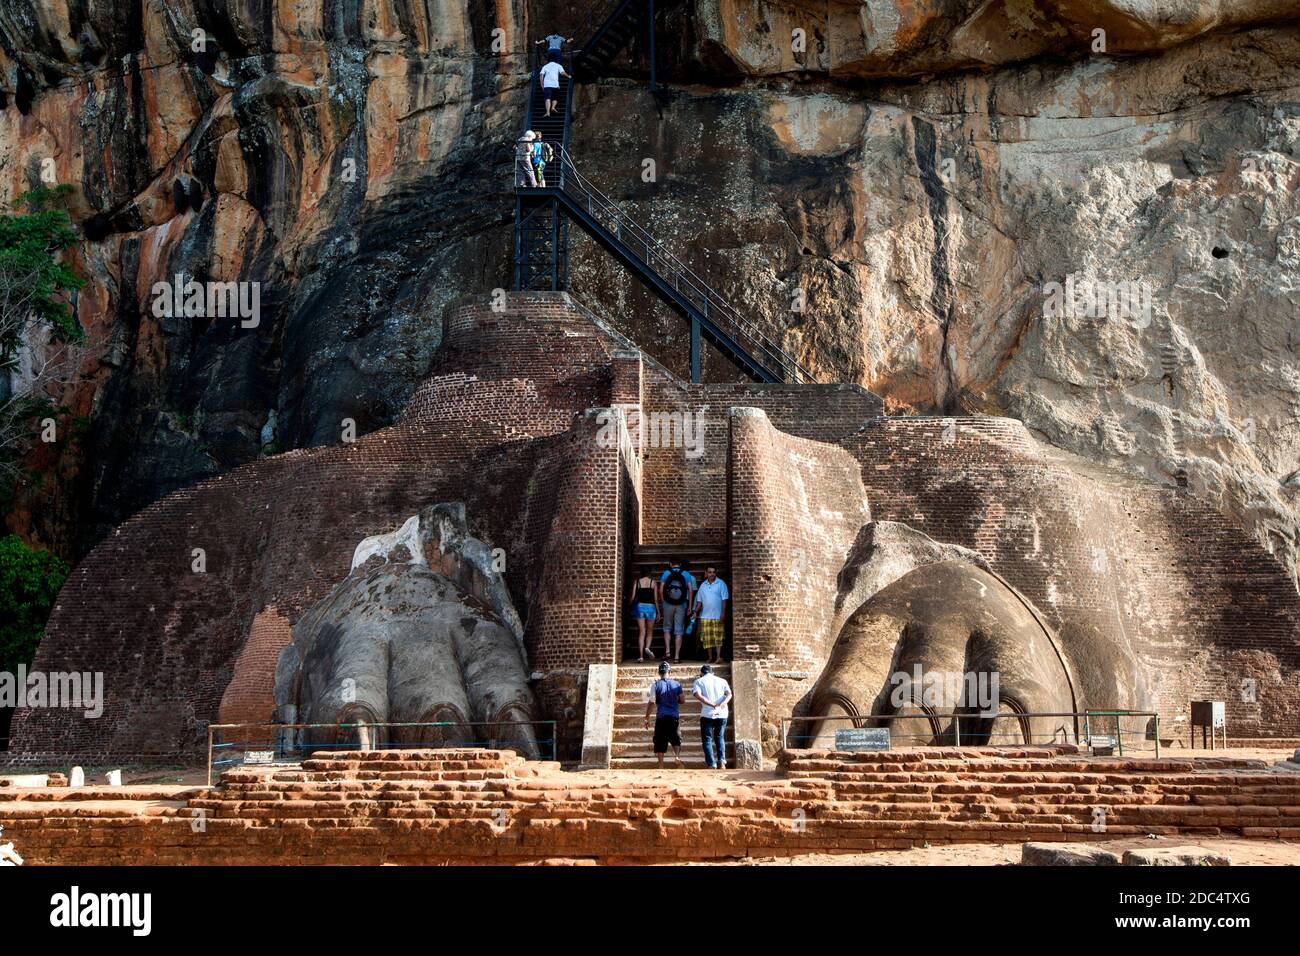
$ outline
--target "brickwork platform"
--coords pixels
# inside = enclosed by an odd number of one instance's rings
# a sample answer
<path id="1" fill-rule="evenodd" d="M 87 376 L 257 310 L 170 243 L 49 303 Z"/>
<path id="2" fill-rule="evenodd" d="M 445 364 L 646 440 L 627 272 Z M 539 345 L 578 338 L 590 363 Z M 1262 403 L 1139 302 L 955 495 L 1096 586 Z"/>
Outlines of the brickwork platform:
<path id="1" fill-rule="evenodd" d="M 1137 836 L 1300 839 L 1300 774 L 1272 770 L 1262 761 L 1222 758 L 1141 759 L 1086 758 L 1071 747 L 1003 749 L 931 749 L 872 754 L 785 752 L 778 773 L 678 773 L 671 782 L 644 771 L 563 772 L 556 764 L 526 762 L 510 753 L 474 750 L 347 752 L 315 755 L 298 767 L 229 771 L 212 791 L 175 787 L 0 792 L 0 824 L 31 864 L 335 863 L 340 864 L 516 864 L 558 858 L 630 863 L 858 853 L 935 844 L 1113 840 Z"/>

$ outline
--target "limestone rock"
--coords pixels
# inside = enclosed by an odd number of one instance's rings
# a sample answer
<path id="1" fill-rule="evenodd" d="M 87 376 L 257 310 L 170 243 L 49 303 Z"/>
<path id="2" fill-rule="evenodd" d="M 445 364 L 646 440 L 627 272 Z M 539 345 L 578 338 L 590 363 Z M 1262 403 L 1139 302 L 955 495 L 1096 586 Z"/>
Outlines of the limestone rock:
<path id="1" fill-rule="evenodd" d="M 1052 634 L 1029 603 L 991 573 L 958 559 L 917 567 L 874 595 L 851 616 L 837 637 L 829 659 L 812 693 L 810 715 L 826 718 L 900 715 L 888 725 L 896 740 L 919 744 L 952 742 L 957 730 L 950 719 L 931 719 L 924 715 L 970 711 L 971 717 L 960 722 L 963 742 L 1016 743 L 1065 742 L 1074 736 L 1069 720 L 1016 717 L 1016 713 L 1069 713 L 1077 710 L 1074 683 Z M 808 734 L 820 745 L 851 722 L 830 719 L 812 724 Z"/>
<path id="2" fill-rule="evenodd" d="M 845 620 L 875 594 L 904 575 L 922 566 L 948 560 L 963 560 L 988 572 L 987 562 L 978 553 L 958 545 L 937 542 L 924 533 L 899 522 L 873 521 L 863 526 L 838 576 L 835 617 L 830 628 L 831 633 L 838 633 Z"/>
<path id="3" fill-rule="evenodd" d="M 1122 859 L 1119 855 L 1103 848 L 1084 843 L 1024 843 L 1022 847 L 1021 865 L 1034 866 L 1069 866 L 1118 865 Z"/>
<path id="4" fill-rule="evenodd" d="M 1124 866 L 1231 866 L 1231 858 L 1225 854 L 1212 851 L 1199 847 L 1187 845 L 1172 847 L 1160 847 L 1125 850 L 1122 860 Z"/>
<path id="5" fill-rule="evenodd" d="M 528 686 L 527 667 L 517 617 L 508 599 L 498 612 L 505 586 L 496 571 L 489 580 L 476 560 L 484 546 L 465 532 L 463 507 L 441 505 L 425 509 L 396 533 L 367 539 L 369 554 L 325 598 L 306 611 L 292 629 L 292 643 L 282 650 L 276 669 L 275 692 L 278 720 L 289 723 L 356 726 L 347 736 L 366 749 L 401 743 L 416 745 L 438 741 L 469 744 L 495 739 L 530 756 L 540 756 L 533 727 L 510 723 L 536 720 L 536 703 Z M 338 732 L 326 727 L 300 730 L 302 744 L 335 744 Z M 444 727 L 375 727 L 380 724 L 442 723 Z"/>
<path id="6" fill-rule="evenodd" d="M 1265 0 L 1261 2 L 1180 0 L 1171 4 L 1128 0 L 1063 0 L 1049 5 L 1002 0 L 976 4 L 959 0 L 862 0 L 858 3 L 828 4 L 812 0 L 771 3 L 760 0 L 700 0 L 694 5 L 698 36 L 693 53 L 705 66 L 746 75 L 807 73 L 867 77 L 935 73 L 959 68 L 1011 64 L 1044 54 L 1076 55 L 1094 48 L 1101 30 L 1104 52 L 1130 54 L 1164 49 L 1205 33 L 1296 16 L 1295 6 L 1287 0 Z"/>

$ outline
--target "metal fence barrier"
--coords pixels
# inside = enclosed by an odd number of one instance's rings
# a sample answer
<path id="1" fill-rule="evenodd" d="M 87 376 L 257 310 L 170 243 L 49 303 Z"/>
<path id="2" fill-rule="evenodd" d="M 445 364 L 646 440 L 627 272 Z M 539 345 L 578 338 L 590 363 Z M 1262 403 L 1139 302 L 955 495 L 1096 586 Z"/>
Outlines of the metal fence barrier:
<path id="1" fill-rule="evenodd" d="M 512 750 L 529 759 L 556 760 L 556 721 L 520 721 L 474 722 L 440 721 L 436 722 L 260 724 L 213 724 L 208 727 L 207 784 L 213 786 L 214 772 L 242 765 L 297 764 L 312 752 L 337 750 L 428 749 L 451 749 L 474 748 Z M 535 728 L 531 736 L 525 729 Z"/>
<path id="2" fill-rule="evenodd" d="M 1075 743 L 1099 748 L 1110 747 L 1123 756 L 1126 743 L 1130 751 L 1145 750 L 1144 743 L 1153 742 L 1155 757 L 1160 757 L 1159 715 L 1153 712 L 1095 710 L 1079 712 L 1001 712 L 994 714 L 971 712 L 889 714 L 864 716 L 794 717 L 781 719 L 780 730 L 783 749 L 835 749 L 835 729 L 813 733 L 790 732 L 796 725 L 845 723 L 852 728 L 889 726 L 891 744 L 896 740 L 911 740 L 913 746 L 1007 746 L 1061 743 Z M 895 734 L 893 721 L 926 721 L 929 727 L 913 733 Z M 1067 720 L 1071 723 L 1035 731 L 1035 722 Z M 993 731 L 995 721 L 1014 722 L 1014 730 L 999 732 Z M 1123 727 L 1126 720 L 1143 722 L 1140 729 Z"/>

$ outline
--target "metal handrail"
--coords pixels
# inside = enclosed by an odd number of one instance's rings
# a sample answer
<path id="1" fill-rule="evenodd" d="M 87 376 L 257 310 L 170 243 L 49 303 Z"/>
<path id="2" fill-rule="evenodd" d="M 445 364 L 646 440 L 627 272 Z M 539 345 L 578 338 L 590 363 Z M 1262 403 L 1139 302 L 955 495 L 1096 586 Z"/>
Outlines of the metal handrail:
<path id="1" fill-rule="evenodd" d="M 796 359 L 770 340 L 751 322 L 747 320 L 690 268 L 611 199 L 605 195 L 581 174 L 567 149 L 561 147 L 560 154 L 562 189 L 587 209 L 590 214 L 602 219 L 602 224 L 622 242 L 628 244 L 628 235 L 645 250 L 641 257 L 652 269 L 663 274 L 664 270 L 655 267 L 654 259 L 668 264 L 674 290 L 683 294 L 683 283 L 702 303 L 687 299 L 711 320 L 720 313 L 731 331 L 739 333 L 765 355 L 768 361 L 796 383 L 816 382 L 816 376 Z"/>
<path id="2" fill-rule="evenodd" d="M 583 44 L 579 49 L 580 54 L 588 50 L 611 23 L 616 14 L 620 13 L 623 7 L 634 0 L 598 0 L 588 7 L 584 28 L 581 35 L 585 38 Z M 599 18 L 595 15 L 598 9 L 604 11 Z"/>
<path id="3" fill-rule="evenodd" d="M 850 721 L 857 727 L 871 721 L 923 720 L 933 723 L 952 720 L 955 744 L 943 744 L 938 746 L 961 746 L 961 719 L 991 720 L 997 718 L 1013 718 L 1017 720 L 1036 718 L 1071 718 L 1075 721 L 1074 735 L 1077 739 L 1090 740 L 1092 736 L 1091 717 L 1115 717 L 1115 734 L 1119 755 L 1123 755 L 1123 734 L 1119 718 L 1151 718 L 1155 720 L 1152 729 L 1155 757 L 1160 757 L 1159 713 L 1153 712 L 1107 710 L 1086 710 L 1077 712 L 1036 712 L 1000 711 L 996 713 L 972 712 L 886 714 L 827 716 L 794 716 L 782 718 L 779 726 L 782 749 L 789 749 L 787 725 L 796 723 Z M 1145 739 L 1146 731 L 1131 731 L 1130 735 L 1141 733 Z M 1083 720 L 1083 733 L 1079 732 L 1079 720 Z M 936 736 L 932 733 L 923 736 Z"/>

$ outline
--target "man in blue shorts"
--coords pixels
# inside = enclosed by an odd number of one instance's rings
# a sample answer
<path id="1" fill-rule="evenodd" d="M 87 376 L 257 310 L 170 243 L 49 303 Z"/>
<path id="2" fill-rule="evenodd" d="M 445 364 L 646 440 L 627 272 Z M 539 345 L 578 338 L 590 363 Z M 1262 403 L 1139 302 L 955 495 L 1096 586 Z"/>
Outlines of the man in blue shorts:
<path id="1" fill-rule="evenodd" d="M 680 705 L 683 689 L 679 682 L 668 677 L 669 663 L 663 660 L 658 666 L 659 678 L 652 686 L 645 713 L 644 726 L 648 727 L 651 708 L 655 708 L 656 716 L 653 738 L 653 746 L 659 767 L 663 767 L 664 757 L 669 746 L 673 746 L 675 761 L 679 767 L 683 765 L 680 755 L 681 740 L 679 731 Z"/>
<path id="2" fill-rule="evenodd" d="M 692 575 L 684 568 L 680 559 L 673 558 L 668 570 L 663 573 L 657 586 L 660 616 L 663 622 L 665 645 L 665 658 L 669 657 L 671 638 L 675 636 L 675 649 L 671 655 L 675 663 L 680 662 L 682 642 L 691 608 L 694 602 L 696 582 Z"/>

